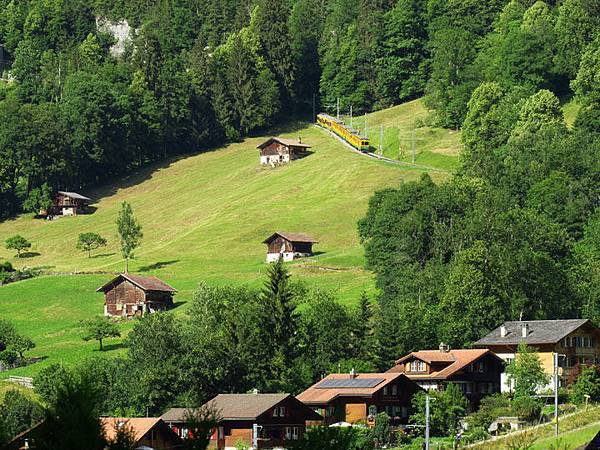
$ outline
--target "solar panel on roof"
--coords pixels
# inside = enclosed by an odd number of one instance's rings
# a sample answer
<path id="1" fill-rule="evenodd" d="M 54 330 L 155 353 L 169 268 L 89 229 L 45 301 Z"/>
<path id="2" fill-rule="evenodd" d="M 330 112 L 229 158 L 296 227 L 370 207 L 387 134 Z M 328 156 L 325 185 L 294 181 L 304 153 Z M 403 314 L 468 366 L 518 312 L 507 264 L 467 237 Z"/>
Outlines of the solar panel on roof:
<path id="1" fill-rule="evenodd" d="M 335 378 L 333 379 L 327 379 L 320 382 L 320 383 L 314 387 L 320 389 L 339 388 L 372 388 L 386 380 L 382 378 L 365 378 L 343 379 Z"/>

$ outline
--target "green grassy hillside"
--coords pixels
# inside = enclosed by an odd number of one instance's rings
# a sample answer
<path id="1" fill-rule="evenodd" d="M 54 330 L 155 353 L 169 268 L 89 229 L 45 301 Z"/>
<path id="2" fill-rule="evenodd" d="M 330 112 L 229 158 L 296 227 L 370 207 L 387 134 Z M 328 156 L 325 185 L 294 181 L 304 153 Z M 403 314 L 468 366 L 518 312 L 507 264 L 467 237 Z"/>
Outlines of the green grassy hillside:
<path id="1" fill-rule="evenodd" d="M 374 290 L 372 274 L 364 269 L 364 258 L 356 230 L 356 222 L 365 212 L 368 200 L 375 190 L 393 186 L 420 176 L 421 170 L 376 161 L 352 152 L 319 128 L 305 124 L 296 124 L 273 134 L 294 138 L 301 136 L 303 141 L 312 145 L 314 153 L 289 165 L 275 168 L 259 166 L 257 146 L 266 136 L 252 138 L 220 149 L 159 164 L 86 194 L 95 200 L 93 214 L 45 221 L 26 215 L 0 224 L 0 240 L 19 232 L 32 242 L 31 257 L 17 259 L 12 252 L 0 247 L 0 260 L 8 259 L 16 266 L 46 266 L 46 271 L 55 274 L 0 287 L 0 317 L 7 317 L 23 332 L 29 334 L 38 345 L 31 355 L 47 358 L 41 362 L 12 372 L 19 375 L 28 375 L 55 361 L 74 362 L 94 353 L 96 344 L 81 342 L 81 321 L 102 312 L 103 297 L 94 290 L 125 266 L 118 249 L 115 221 L 122 200 L 131 203 L 144 231 L 143 242 L 129 271 L 160 276 L 179 290 L 176 301 L 183 303 L 174 313 L 182 313 L 194 287 L 200 282 L 260 285 L 266 269 L 264 239 L 277 230 L 308 233 L 319 240 L 314 257 L 290 263 L 292 273 L 309 285 L 336 290 L 341 301 L 354 303 L 362 290 Z M 96 231 L 108 239 L 109 244 L 90 258 L 75 248 L 78 233 Z M 400 121 L 409 121 L 413 116 L 414 104 L 409 104 L 372 115 L 372 121 L 395 117 Z M 118 339 L 108 343 L 110 353 L 121 352 Z M 450 176 L 446 171 L 431 173 L 434 179 L 441 180 Z"/>
<path id="2" fill-rule="evenodd" d="M 412 151 L 413 129 L 414 136 L 415 164 L 451 170 L 457 168 L 458 160 L 457 155 L 462 147 L 459 131 L 432 127 L 426 125 L 428 121 L 429 113 L 425 107 L 422 100 L 416 100 L 370 114 L 366 117 L 362 116 L 354 117 L 351 124 L 363 134 L 367 134 L 376 152 L 393 159 L 408 163 L 412 163 Z M 350 116 L 343 116 L 344 123 L 350 124 Z M 381 140 L 382 134 L 383 129 L 383 140 Z"/>

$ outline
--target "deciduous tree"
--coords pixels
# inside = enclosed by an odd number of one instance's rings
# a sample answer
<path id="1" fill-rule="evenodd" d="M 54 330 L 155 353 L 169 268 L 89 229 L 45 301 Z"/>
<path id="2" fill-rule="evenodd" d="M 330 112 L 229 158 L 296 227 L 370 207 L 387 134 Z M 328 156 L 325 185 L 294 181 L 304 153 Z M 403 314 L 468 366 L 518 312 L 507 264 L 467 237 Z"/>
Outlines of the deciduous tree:
<path id="1" fill-rule="evenodd" d="M 108 338 L 121 336 L 118 326 L 108 318 L 97 318 L 89 320 L 84 323 L 84 334 L 82 338 L 85 341 L 96 340 L 99 344 L 99 350 L 103 352 L 103 341 Z"/>

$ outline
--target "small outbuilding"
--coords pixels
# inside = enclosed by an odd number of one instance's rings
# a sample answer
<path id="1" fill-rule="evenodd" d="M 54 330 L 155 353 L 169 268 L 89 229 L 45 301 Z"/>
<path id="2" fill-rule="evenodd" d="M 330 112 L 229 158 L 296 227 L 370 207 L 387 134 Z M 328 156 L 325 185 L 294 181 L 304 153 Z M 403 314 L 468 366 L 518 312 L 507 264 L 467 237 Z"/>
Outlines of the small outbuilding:
<path id="1" fill-rule="evenodd" d="M 281 257 L 285 261 L 291 261 L 297 258 L 312 256 L 313 254 L 312 246 L 319 241 L 303 233 L 297 233 L 281 232 L 277 231 L 262 242 L 267 245 L 267 262 L 272 262 L 276 261 Z"/>
<path id="2" fill-rule="evenodd" d="M 85 214 L 90 203 L 91 199 L 75 192 L 58 191 L 54 199 L 53 204 L 50 209 L 49 213 L 53 215 L 58 215 L 69 216 L 81 214 Z"/>
<path id="3" fill-rule="evenodd" d="M 177 290 L 156 277 L 145 277 L 126 273 L 122 273 L 101 287 L 97 289 L 97 292 L 103 292 L 105 296 L 104 316 L 121 317 L 142 316 L 148 313 L 168 310 L 174 306 L 173 297 Z"/>
<path id="4" fill-rule="evenodd" d="M 100 419 L 108 441 L 114 441 L 117 437 L 119 430 L 124 429 L 129 431 L 133 438 L 135 449 L 165 450 L 177 448 L 181 448 L 185 445 L 183 441 L 161 418 L 126 418 L 104 417 Z"/>
<path id="5" fill-rule="evenodd" d="M 286 163 L 306 155 L 311 146 L 301 142 L 301 137 L 296 141 L 289 139 L 272 137 L 256 147 L 260 150 L 260 161 L 261 165 L 273 165 Z"/>

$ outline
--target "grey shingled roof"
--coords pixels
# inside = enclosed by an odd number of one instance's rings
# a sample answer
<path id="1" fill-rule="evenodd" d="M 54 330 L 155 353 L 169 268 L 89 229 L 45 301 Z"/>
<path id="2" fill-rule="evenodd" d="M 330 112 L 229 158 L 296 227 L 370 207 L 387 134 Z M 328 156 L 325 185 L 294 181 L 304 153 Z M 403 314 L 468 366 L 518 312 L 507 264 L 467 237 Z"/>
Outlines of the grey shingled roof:
<path id="1" fill-rule="evenodd" d="M 553 344 L 557 343 L 566 336 L 588 322 L 588 319 L 566 319 L 564 320 L 548 320 L 526 321 L 509 321 L 504 323 L 507 333 L 505 337 L 501 337 L 501 327 L 496 328 L 486 336 L 476 342 L 474 346 L 483 347 L 493 345 L 517 345 L 523 341 L 527 344 Z M 527 337 L 523 338 L 521 326 L 527 324 L 529 328 Z"/>
<path id="2" fill-rule="evenodd" d="M 275 236 L 280 236 L 291 242 L 319 243 L 318 241 L 310 236 L 303 233 L 294 233 L 277 231 L 262 242 L 265 243 L 269 243 L 277 237 Z"/>
<path id="3" fill-rule="evenodd" d="M 282 144 L 289 147 L 290 146 L 305 148 L 311 148 L 311 146 L 307 144 L 300 142 L 296 140 L 282 138 L 276 137 L 272 137 L 257 146 L 258 149 L 262 149 L 270 144 L 274 141 Z"/>
<path id="4" fill-rule="evenodd" d="M 217 413 L 221 420 L 253 420 L 286 399 L 291 394 L 270 394 L 220 394 L 204 405 L 206 409 Z M 164 414 L 161 418 L 167 422 L 176 421 L 185 421 L 188 409 L 184 408 L 172 408 Z"/>
<path id="5" fill-rule="evenodd" d="M 128 280 L 142 289 L 142 290 L 147 291 L 177 292 L 178 291 L 155 276 L 147 277 L 125 273 L 122 273 L 96 290 L 96 292 L 105 291 L 115 282 L 121 278 Z"/>
<path id="6" fill-rule="evenodd" d="M 84 200 L 89 201 L 91 201 L 91 199 L 80 194 L 74 192 L 62 191 L 58 191 L 58 193 L 74 199 Z"/>

